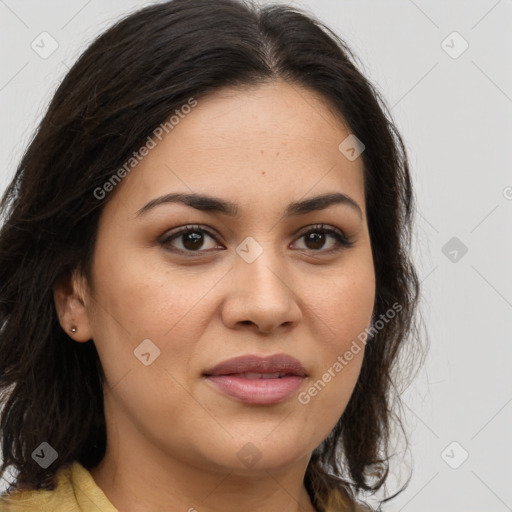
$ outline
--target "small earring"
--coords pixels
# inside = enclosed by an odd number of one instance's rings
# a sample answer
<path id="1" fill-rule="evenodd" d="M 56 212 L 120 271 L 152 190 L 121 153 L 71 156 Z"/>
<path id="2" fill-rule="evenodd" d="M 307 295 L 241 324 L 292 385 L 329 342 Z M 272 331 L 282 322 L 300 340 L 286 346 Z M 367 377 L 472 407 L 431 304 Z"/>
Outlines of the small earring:
<path id="1" fill-rule="evenodd" d="M 77 328 L 76 327 L 72 327 L 71 330 L 71 331 L 74 335 L 77 331 Z"/>

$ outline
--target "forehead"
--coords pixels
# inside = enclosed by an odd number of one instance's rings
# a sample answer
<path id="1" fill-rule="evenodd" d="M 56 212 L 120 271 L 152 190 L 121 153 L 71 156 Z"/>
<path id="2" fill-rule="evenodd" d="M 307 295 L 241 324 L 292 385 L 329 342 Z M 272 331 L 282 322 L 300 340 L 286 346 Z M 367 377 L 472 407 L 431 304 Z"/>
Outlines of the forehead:
<path id="1" fill-rule="evenodd" d="M 276 82 L 249 88 L 225 88 L 198 100 L 194 107 L 185 109 L 173 118 L 173 127 L 159 140 L 153 136 L 154 146 L 123 180 L 111 202 L 120 201 L 134 213 L 148 201 L 163 194 L 176 191 L 183 192 L 207 193 L 239 203 L 272 201 L 279 202 L 296 200 L 301 197 L 335 191 L 346 193 L 355 199 L 364 211 L 364 186 L 362 157 L 351 161 L 340 151 L 339 145 L 350 135 L 350 131 L 339 115 L 335 114 L 322 96 L 307 89 L 284 82 Z"/>

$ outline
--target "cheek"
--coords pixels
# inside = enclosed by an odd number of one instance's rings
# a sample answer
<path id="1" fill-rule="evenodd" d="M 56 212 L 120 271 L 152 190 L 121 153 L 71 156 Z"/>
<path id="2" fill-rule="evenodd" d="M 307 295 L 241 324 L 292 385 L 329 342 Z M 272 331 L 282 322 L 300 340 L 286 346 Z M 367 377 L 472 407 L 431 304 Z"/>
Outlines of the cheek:
<path id="1" fill-rule="evenodd" d="M 318 370 L 310 381 L 304 392 L 297 399 L 309 412 L 305 419 L 306 423 L 311 423 L 312 428 L 320 417 L 324 426 L 332 429 L 344 411 L 358 379 L 365 351 L 366 334 L 370 326 L 375 296 L 375 278 L 370 259 L 368 265 L 355 264 L 349 273 L 347 265 L 343 274 L 339 276 L 332 276 L 328 289 L 313 295 L 309 294 L 309 304 L 317 316 L 315 342 L 318 352 Z"/>
<path id="2" fill-rule="evenodd" d="M 154 262 L 151 258 L 131 257 L 110 253 L 106 255 L 99 252 L 96 269 L 97 296 L 93 302 L 94 308 L 93 323 L 94 339 L 102 360 L 106 362 L 105 373 L 111 383 L 117 382 L 126 372 L 143 366 L 135 353 L 146 346 L 157 355 L 155 365 L 168 369 L 182 381 L 195 358 L 197 349 L 192 341 L 200 338 L 212 314 L 206 310 L 208 303 L 207 291 L 213 289 L 222 275 L 217 272 L 200 273 L 199 266 L 196 274 L 190 270 L 171 272 L 167 266 Z M 152 345 L 144 340 L 151 340 Z"/>
<path id="3" fill-rule="evenodd" d="M 199 298 L 199 292 L 188 286 L 184 286 L 185 276 L 181 276 L 179 272 L 172 275 L 168 268 L 156 265 L 152 258 L 144 258 L 132 248 L 124 252 L 103 254 L 99 251 L 97 267 L 98 296 L 111 316 L 111 320 L 116 322 L 119 328 L 129 332 L 132 338 L 138 339 L 153 336 L 160 338 L 191 310 L 191 304 Z"/>
<path id="4" fill-rule="evenodd" d="M 323 363 L 327 365 L 332 364 L 334 355 L 341 354 L 350 347 L 352 341 L 357 339 L 370 326 L 375 300 L 375 277 L 371 260 L 366 265 L 358 264 L 351 268 L 348 266 L 337 275 L 332 276 L 328 289 L 323 290 L 310 298 L 312 305 L 330 334 L 324 339 L 325 353 L 330 358 Z"/>
<path id="5" fill-rule="evenodd" d="M 298 396 L 298 407 L 303 409 L 301 416 L 303 420 L 302 431 L 310 434 L 311 438 L 306 441 L 317 447 L 325 439 L 341 418 L 351 397 L 358 378 L 363 357 L 364 348 L 349 362 L 344 365 L 336 360 L 329 366 L 324 368 L 324 372 L 318 375 L 316 379 L 311 379 L 309 385 Z"/>
<path id="6" fill-rule="evenodd" d="M 349 301 L 343 300 L 338 303 L 330 303 L 338 314 L 325 320 L 329 323 L 329 333 L 321 340 L 317 338 L 316 343 L 319 364 L 316 372 L 312 374 L 307 385 L 297 398 L 299 403 L 304 409 L 304 431 L 314 431 L 318 445 L 323 439 L 334 427 L 344 412 L 358 380 L 365 352 L 365 337 L 360 335 L 369 327 L 373 302 L 371 292 L 358 300 L 353 296 L 353 300 Z"/>
<path id="7" fill-rule="evenodd" d="M 190 365 L 197 356 L 197 349 L 191 341 L 199 338 L 204 326 L 204 320 L 207 316 L 201 299 L 205 293 L 205 286 L 213 286 L 217 279 L 207 277 L 189 281 L 185 276 L 171 275 L 164 269 L 158 269 L 127 258 L 111 266 L 106 274 L 107 266 L 98 267 L 98 276 L 105 276 L 97 287 L 98 299 L 95 303 L 94 340 L 106 378 L 108 404 L 106 408 L 118 417 L 127 417 L 142 430 L 146 429 L 149 420 L 156 432 L 166 432 L 170 423 L 180 432 L 176 433 L 177 438 L 190 428 L 190 422 L 196 418 L 200 420 L 201 411 L 190 398 L 186 390 Z M 179 412 L 187 410 L 189 415 L 179 416 Z M 186 279 L 191 286 L 183 286 Z"/>

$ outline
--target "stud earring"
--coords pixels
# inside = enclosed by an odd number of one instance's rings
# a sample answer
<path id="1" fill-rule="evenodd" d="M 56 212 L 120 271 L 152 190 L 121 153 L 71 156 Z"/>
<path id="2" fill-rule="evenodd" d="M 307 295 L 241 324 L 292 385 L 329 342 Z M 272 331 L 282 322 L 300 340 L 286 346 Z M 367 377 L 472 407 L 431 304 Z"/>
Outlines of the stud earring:
<path id="1" fill-rule="evenodd" d="M 72 327 L 71 330 L 71 331 L 74 335 L 77 331 L 77 328 L 76 327 Z"/>

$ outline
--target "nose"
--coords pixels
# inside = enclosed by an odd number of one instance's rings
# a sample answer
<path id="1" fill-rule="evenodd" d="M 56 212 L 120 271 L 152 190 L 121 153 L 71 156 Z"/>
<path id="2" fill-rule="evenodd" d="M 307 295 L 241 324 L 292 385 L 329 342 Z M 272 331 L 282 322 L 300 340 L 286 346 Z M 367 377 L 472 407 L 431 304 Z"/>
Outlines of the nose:
<path id="1" fill-rule="evenodd" d="M 223 321 L 227 327 L 238 330 L 242 326 L 249 326 L 258 332 L 270 334 L 281 327 L 290 328 L 301 320 L 302 316 L 300 300 L 295 291 L 291 275 L 278 260 L 278 258 L 271 255 L 270 250 L 266 250 L 254 261 L 250 264 L 238 255 L 230 273 L 230 283 L 223 306 L 222 313 Z"/>

